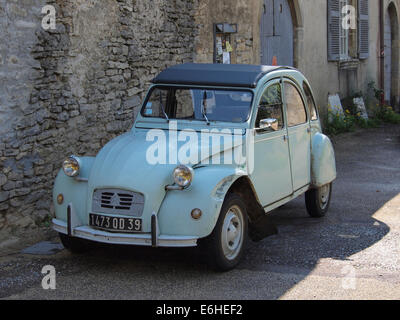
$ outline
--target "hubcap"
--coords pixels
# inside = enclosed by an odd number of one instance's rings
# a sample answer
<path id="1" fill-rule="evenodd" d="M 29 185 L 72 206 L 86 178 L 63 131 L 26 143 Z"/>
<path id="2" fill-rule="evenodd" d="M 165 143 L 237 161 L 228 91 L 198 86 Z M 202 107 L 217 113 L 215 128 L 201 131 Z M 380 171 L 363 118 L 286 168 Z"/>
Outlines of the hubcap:
<path id="1" fill-rule="evenodd" d="M 222 244 L 223 252 L 225 256 L 228 260 L 233 260 L 237 257 L 240 252 L 243 243 L 244 223 L 243 219 L 243 214 L 241 210 L 238 206 L 232 206 L 228 211 L 225 217 L 224 222 L 222 228 L 221 240 Z"/>
<path id="2" fill-rule="evenodd" d="M 330 192 L 330 184 L 327 184 L 319 189 L 319 201 L 321 209 L 325 210 L 329 202 Z"/>

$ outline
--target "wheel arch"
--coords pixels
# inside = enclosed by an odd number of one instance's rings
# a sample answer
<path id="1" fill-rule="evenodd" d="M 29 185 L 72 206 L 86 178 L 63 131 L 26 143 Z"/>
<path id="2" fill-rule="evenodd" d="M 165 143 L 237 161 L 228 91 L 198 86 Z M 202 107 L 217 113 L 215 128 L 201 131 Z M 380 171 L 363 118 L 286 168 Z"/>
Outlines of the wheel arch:
<path id="1" fill-rule="evenodd" d="M 234 193 L 239 195 L 243 200 L 246 205 L 249 221 L 250 223 L 254 223 L 263 216 L 265 212 L 262 206 L 259 201 L 257 194 L 253 185 L 251 181 L 248 176 L 241 176 L 231 185 L 226 195 L 230 193 Z"/>

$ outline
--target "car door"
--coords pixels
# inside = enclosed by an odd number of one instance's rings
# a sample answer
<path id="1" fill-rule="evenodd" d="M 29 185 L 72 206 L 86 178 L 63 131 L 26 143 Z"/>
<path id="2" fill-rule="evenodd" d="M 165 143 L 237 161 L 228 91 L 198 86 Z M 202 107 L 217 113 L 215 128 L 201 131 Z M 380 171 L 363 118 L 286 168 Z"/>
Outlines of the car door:
<path id="1" fill-rule="evenodd" d="M 264 207 L 280 200 L 290 195 L 293 191 L 292 187 L 289 150 L 287 135 L 287 128 L 285 124 L 282 97 L 282 87 L 279 80 L 268 83 L 265 87 L 262 94 L 257 103 L 257 116 L 255 122 L 254 161 L 254 170 L 251 175 L 251 179 L 261 203 Z M 275 124 L 270 128 L 261 128 L 262 120 L 276 120 Z"/>
<path id="2" fill-rule="evenodd" d="M 304 101 L 300 92 L 300 90 L 294 82 L 285 79 L 284 84 L 284 99 L 288 131 L 291 166 L 293 185 L 293 190 L 294 192 L 311 183 L 311 171 L 310 167 L 311 161 L 311 129 Z"/>

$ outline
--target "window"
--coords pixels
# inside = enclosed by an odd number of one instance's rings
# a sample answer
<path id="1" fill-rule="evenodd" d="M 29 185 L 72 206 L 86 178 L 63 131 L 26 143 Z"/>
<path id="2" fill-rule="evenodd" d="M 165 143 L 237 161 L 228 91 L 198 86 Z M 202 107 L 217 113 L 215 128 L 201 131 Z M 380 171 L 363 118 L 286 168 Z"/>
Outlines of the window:
<path id="1" fill-rule="evenodd" d="M 242 123 L 248 121 L 253 95 L 252 91 L 238 90 L 212 90 L 193 88 L 161 87 L 156 87 L 150 93 L 145 106 L 142 111 L 142 116 L 146 117 L 161 118 L 166 118 L 180 120 L 188 120 L 213 121 Z"/>
<path id="2" fill-rule="evenodd" d="M 309 112 L 311 119 L 311 121 L 315 121 L 318 120 L 318 115 L 317 110 L 314 99 L 312 95 L 311 91 L 307 83 L 303 82 L 303 89 L 306 96 L 307 102 L 309 108 Z"/>
<path id="3" fill-rule="evenodd" d="M 267 119 L 276 119 L 278 122 L 278 130 L 282 130 L 284 126 L 283 113 L 283 108 L 282 99 L 281 88 L 280 84 L 273 84 L 264 91 L 260 101 L 259 106 L 255 127 L 260 129 L 260 121 Z"/>
<path id="4" fill-rule="evenodd" d="M 340 0 L 340 7 L 339 7 L 341 15 L 340 32 L 340 60 L 344 60 L 349 59 L 349 29 L 344 28 L 342 23 L 343 19 L 345 19 L 348 12 L 347 12 L 343 10 L 348 4 L 348 0 Z"/>
<path id="5" fill-rule="evenodd" d="M 369 56 L 369 0 L 328 0 L 328 61 L 336 61 L 352 59 L 367 59 Z M 350 24 L 348 28 L 344 27 L 346 20 L 343 19 L 349 19 Z"/>
<path id="6" fill-rule="evenodd" d="M 301 96 L 299 92 L 295 86 L 290 83 L 285 82 L 285 99 L 287 110 L 287 116 L 288 126 L 291 127 L 299 125 L 307 122 L 307 116 L 305 107 Z"/>

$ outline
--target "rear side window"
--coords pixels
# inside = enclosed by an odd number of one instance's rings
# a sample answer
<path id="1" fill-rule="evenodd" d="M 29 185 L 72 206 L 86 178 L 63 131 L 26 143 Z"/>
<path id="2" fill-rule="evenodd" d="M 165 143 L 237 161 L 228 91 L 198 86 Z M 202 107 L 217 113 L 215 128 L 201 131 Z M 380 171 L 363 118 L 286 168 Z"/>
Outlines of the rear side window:
<path id="1" fill-rule="evenodd" d="M 285 99 L 287 110 L 288 126 L 291 127 L 306 123 L 307 121 L 307 116 L 305 106 L 302 98 L 299 92 L 295 86 L 290 83 L 285 82 Z"/>
<path id="2" fill-rule="evenodd" d="M 312 95 L 311 91 L 308 85 L 304 82 L 303 83 L 303 89 L 306 96 L 307 102 L 309 108 L 310 118 L 311 116 L 311 121 L 315 121 L 318 120 L 318 115 L 317 110 L 314 99 Z"/>

